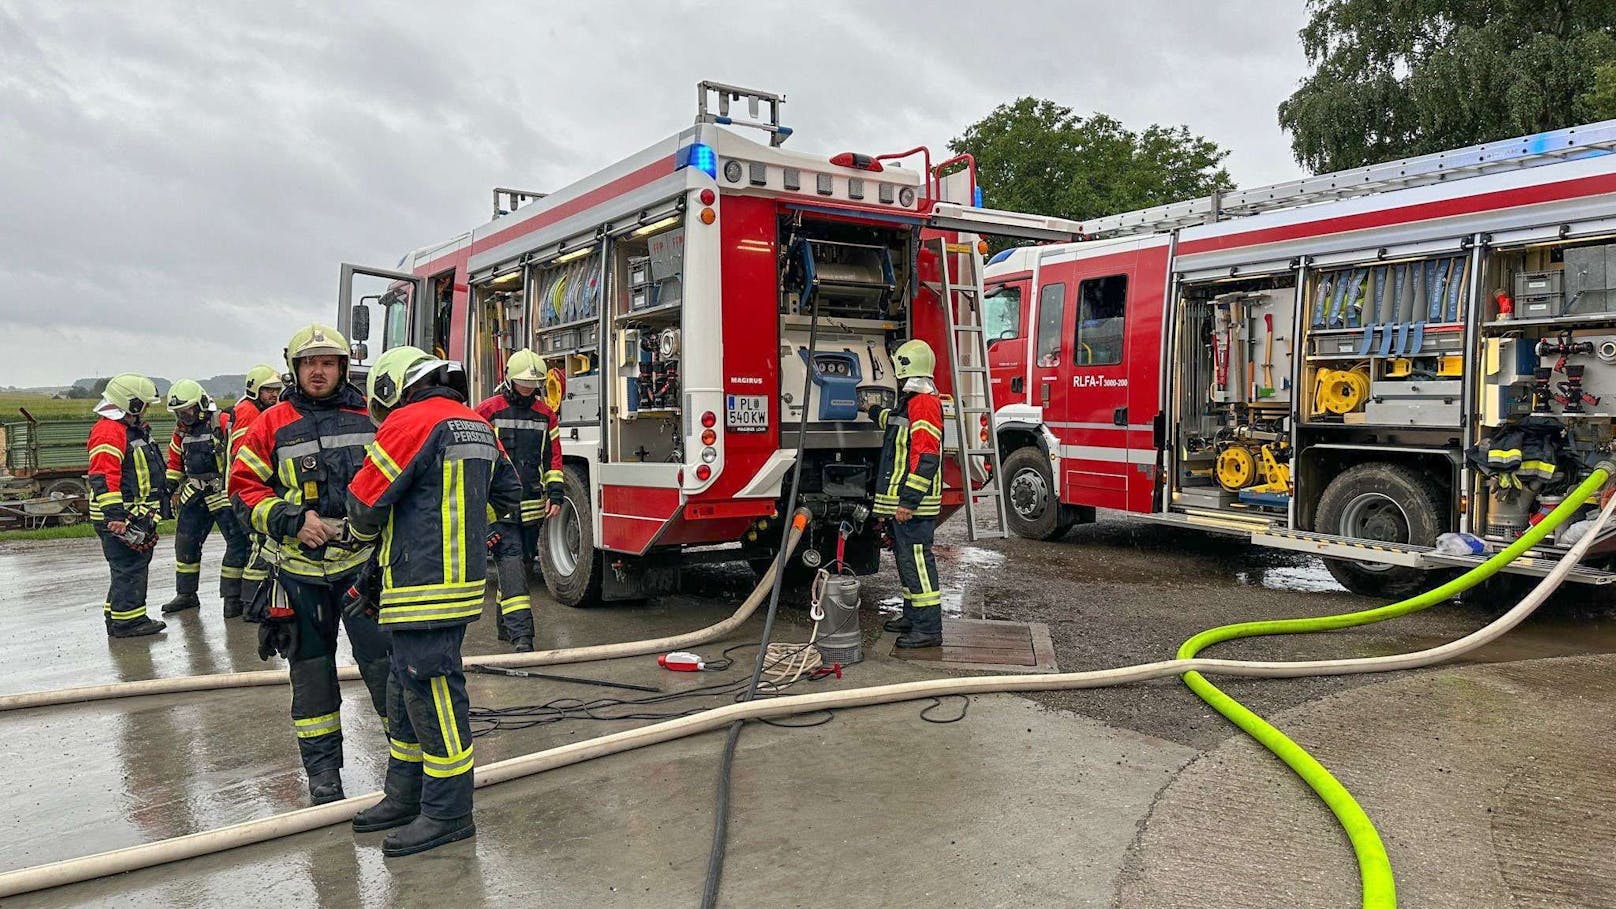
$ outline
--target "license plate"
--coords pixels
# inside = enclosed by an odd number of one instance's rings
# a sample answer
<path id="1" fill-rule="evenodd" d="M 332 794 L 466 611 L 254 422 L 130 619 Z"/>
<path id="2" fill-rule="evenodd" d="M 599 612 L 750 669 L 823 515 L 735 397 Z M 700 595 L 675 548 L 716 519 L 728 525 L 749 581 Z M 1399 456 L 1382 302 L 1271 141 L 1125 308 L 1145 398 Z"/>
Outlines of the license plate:
<path id="1" fill-rule="evenodd" d="M 768 426 L 768 411 L 766 395 L 737 395 L 726 395 L 726 428 L 731 431 L 744 432 L 764 432 Z"/>

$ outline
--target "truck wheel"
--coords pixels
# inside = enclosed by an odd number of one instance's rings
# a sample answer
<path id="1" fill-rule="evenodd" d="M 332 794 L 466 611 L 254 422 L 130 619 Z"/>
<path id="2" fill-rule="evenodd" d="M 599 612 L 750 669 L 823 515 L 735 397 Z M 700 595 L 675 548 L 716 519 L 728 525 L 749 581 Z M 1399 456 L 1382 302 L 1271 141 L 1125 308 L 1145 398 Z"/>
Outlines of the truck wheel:
<path id="1" fill-rule="evenodd" d="M 593 539 L 592 516 L 592 498 L 585 475 L 579 468 L 569 465 L 564 468 L 564 498 L 558 515 L 546 520 L 541 530 L 538 549 L 546 586 L 554 598 L 563 605 L 573 608 L 598 605 L 603 561 Z"/>
<path id="2" fill-rule="evenodd" d="M 1337 476 L 1326 488 L 1319 503 L 1315 526 L 1318 531 L 1361 540 L 1388 542 L 1424 546 L 1434 545 L 1436 537 L 1447 530 L 1450 505 L 1445 502 L 1437 485 L 1417 471 L 1398 465 L 1372 463 L 1355 466 Z M 1352 560 L 1325 558 L 1325 565 L 1335 579 L 1354 594 L 1383 598 L 1403 598 L 1432 586 L 1438 577 L 1421 569 Z"/>
<path id="3" fill-rule="evenodd" d="M 87 483 L 82 479 L 59 479 L 46 484 L 43 490 L 43 495 L 51 497 L 88 497 L 89 491 Z"/>
<path id="4" fill-rule="evenodd" d="M 1010 529 L 1019 537 L 1037 540 L 1054 540 L 1066 534 L 1072 526 L 1071 517 L 1055 497 L 1050 463 L 1047 455 L 1039 447 L 1027 446 L 1015 450 L 1003 463 L 1006 512 Z"/>

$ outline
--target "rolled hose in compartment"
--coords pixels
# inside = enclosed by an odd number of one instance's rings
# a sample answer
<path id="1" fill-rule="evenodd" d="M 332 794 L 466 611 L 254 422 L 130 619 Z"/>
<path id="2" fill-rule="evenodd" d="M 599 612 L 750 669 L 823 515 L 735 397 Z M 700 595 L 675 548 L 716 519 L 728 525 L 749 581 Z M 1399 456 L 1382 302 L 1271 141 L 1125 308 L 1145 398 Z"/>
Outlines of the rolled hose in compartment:
<path id="1" fill-rule="evenodd" d="M 736 720 L 775 718 L 816 711 L 880 705 L 939 696 L 1095 688 L 1198 673 L 1267 678 L 1282 678 L 1407 670 L 1449 660 L 1486 645 L 1522 622 L 1555 590 L 1586 553 L 1616 508 L 1616 496 L 1601 511 L 1595 525 L 1556 565 L 1526 598 L 1499 619 L 1463 638 L 1427 650 L 1389 656 L 1335 660 L 1263 661 L 1181 658 L 1112 669 L 1044 675 L 1019 675 L 940 679 L 748 701 L 476 767 L 476 784 L 479 788 L 618 753 L 724 728 Z M 0 897 L 17 895 L 210 854 L 342 823 L 382 799 L 380 791 L 183 836 L 0 874 Z M 1547 518 L 1523 538 L 1460 578 L 1436 589 L 1450 595 L 1488 578 L 1556 528 L 1607 480 L 1614 467 L 1605 462 Z M 1314 623 L 1313 631 L 1367 624 L 1404 614 L 1431 604 L 1410 605 L 1424 596 L 1385 607 L 1318 619 L 1278 620 L 1223 626 L 1193 637 L 1180 649 L 1262 634 L 1294 633 L 1286 622 Z M 1394 906 L 1395 894 L 1375 883 L 1373 903 L 1370 880 L 1364 879 L 1364 906 Z M 757 590 L 768 592 L 773 577 L 766 574 Z M 1451 586 L 1479 573 L 1469 584 L 1453 590 Z"/>

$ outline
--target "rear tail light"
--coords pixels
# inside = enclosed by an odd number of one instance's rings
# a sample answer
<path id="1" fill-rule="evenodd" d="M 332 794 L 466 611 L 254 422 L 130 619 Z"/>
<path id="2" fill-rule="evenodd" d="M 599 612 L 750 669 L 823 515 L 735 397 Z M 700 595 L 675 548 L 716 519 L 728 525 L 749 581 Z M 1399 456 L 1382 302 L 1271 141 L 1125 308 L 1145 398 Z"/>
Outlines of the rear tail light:
<path id="1" fill-rule="evenodd" d="M 701 435 L 701 441 L 704 446 L 713 446 L 717 440 L 716 432 L 712 429 L 705 429 Z"/>
<path id="2" fill-rule="evenodd" d="M 695 475 L 698 480 L 704 482 L 711 478 L 712 474 L 711 468 L 706 464 L 701 464 L 696 467 L 695 471 Z"/>
<path id="3" fill-rule="evenodd" d="M 708 428 L 713 428 L 716 424 L 716 414 L 710 410 L 702 414 L 701 419 L 701 426 Z"/>
<path id="4" fill-rule="evenodd" d="M 716 199 L 716 194 L 711 188 L 701 190 L 699 194 L 699 198 L 702 205 L 707 206 L 713 205 Z"/>
<path id="5" fill-rule="evenodd" d="M 711 207 L 705 207 L 700 212 L 699 217 L 703 224 L 712 225 L 716 218 L 716 213 Z"/>

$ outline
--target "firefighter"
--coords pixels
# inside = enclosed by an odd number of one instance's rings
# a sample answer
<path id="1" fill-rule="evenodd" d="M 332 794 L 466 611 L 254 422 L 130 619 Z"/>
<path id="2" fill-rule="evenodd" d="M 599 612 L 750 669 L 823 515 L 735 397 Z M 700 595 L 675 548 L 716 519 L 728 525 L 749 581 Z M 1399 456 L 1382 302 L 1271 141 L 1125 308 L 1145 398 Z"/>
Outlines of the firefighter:
<path id="1" fill-rule="evenodd" d="M 514 352 L 507 362 L 506 379 L 496 395 L 478 404 L 476 412 L 494 426 L 521 480 L 524 493 L 519 514 L 497 520 L 489 537 L 489 550 L 495 561 L 500 595 L 500 639 L 509 639 L 516 653 L 533 650 L 534 624 L 528 585 L 528 567 L 533 564 L 541 521 L 558 513 L 564 495 L 559 421 L 542 394 L 547 372 L 544 360 L 529 348 Z"/>
<path id="2" fill-rule="evenodd" d="M 293 335 L 284 353 L 294 386 L 249 425 L 230 472 L 230 494 L 240 517 L 263 538 L 263 552 L 271 567 L 269 596 L 260 595 L 251 608 L 260 609 L 259 656 L 265 660 L 274 652 L 288 659 L 292 689 L 291 720 L 315 805 L 342 799 L 343 741 L 335 657 L 339 619 L 347 633 L 353 653 L 377 714 L 385 717 L 389 643 L 373 618 L 342 613 L 342 596 L 355 582 L 374 548 L 374 540 L 352 533 L 345 516 L 348 485 L 358 471 L 375 433 L 361 393 L 348 383 L 349 347 L 342 334 L 329 327 L 313 323 Z"/>
<path id="3" fill-rule="evenodd" d="M 473 751 L 461 650 L 467 624 L 481 617 L 487 566 L 481 547 L 488 532 L 488 514 L 510 514 L 520 507 L 524 489 L 493 428 L 465 403 L 465 378 L 459 367 L 412 347 L 398 347 L 383 353 L 368 376 L 368 402 L 378 434 L 348 494 L 348 517 L 357 532 L 382 535 L 379 590 L 356 592 L 350 609 L 379 608 L 380 625 L 390 632 L 393 647 L 387 693 L 390 754 L 382 801 L 353 818 L 354 830 L 364 833 L 402 827 L 384 840 L 383 851 L 388 857 L 413 854 L 472 836 Z"/>
<path id="4" fill-rule="evenodd" d="M 227 411 L 229 434 L 229 464 L 233 462 L 248 429 L 258 416 L 277 402 L 285 385 L 279 371 L 267 364 L 260 364 L 251 368 L 246 375 L 245 395 Z M 250 539 L 250 555 L 242 574 L 241 598 L 244 603 L 251 603 L 257 595 L 262 584 L 268 577 L 269 565 L 263 554 L 262 536 L 244 527 Z M 250 622 L 258 617 L 249 611 L 246 615 Z"/>
<path id="5" fill-rule="evenodd" d="M 927 342 L 911 339 L 894 351 L 895 377 L 902 383 L 896 405 L 889 409 L 873 401 L 865 409 L 884 431 L 873 513 L 890 518 L 889 530 L 902 588 L 902 616 L 884 623 L 885 631 L 901 632 L 895 646 L 906 649 L 939 646 L 942 642 L 941 595 L 932 544 L 941 501 L 942 404 L 934 380 L 935 356 Z"/>
<path id="6" fill-rule="evenodd" d="M 166 405 L 177 421 L 168 449 L 167 486 L 177 500 L 175 547 L 177 596 L 160 608 L 165 615 L 201 606 L 198 595 L 202 549 L 215 523 L 227 543 L 220 573 L 220 591 L 225 619 L 242 615 L 242 574 L 249 555 L 249 542 L 229 503 L 224 484 L 228 423 L 199 383 L 188 379 L 177 382 L 170 389 Z"/>
<path id="7" fill-rule="evenodd" d="M 154 384 L 148 377 L 126 373 L 110 379 L 95 410 L 99 417 L 86 442 L 89 456 L 90 515 L 110 569 L 111 580 L 103 612 L 108 636 L 119 638 L 146 636 L 165 630 L 166 623 L 148 618 L 146 604 L 149 565 L 158 539 L 157 518 L 166 489 L 160 449 L 151 440 L 150 427 L 142 418 L 147 407 L 160 400 Z"/>

